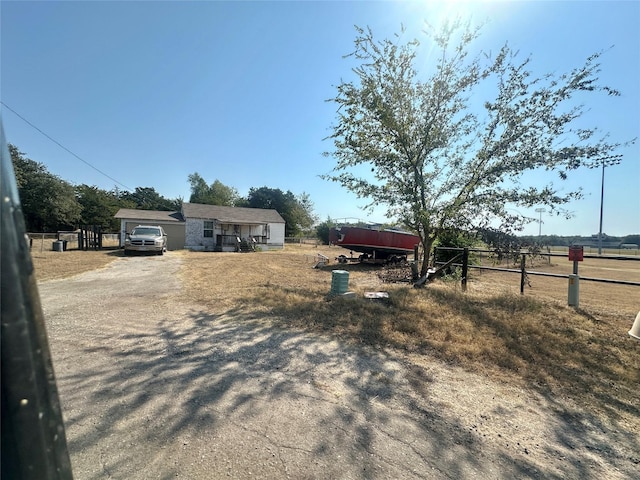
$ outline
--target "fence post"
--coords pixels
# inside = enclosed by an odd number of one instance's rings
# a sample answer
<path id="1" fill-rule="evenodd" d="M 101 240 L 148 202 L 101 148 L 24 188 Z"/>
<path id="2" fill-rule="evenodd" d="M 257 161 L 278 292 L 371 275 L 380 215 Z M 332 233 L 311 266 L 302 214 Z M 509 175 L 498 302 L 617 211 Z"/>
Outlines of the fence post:
<path id="1" fill-rule="evenodd" d="M 520 292 L 522 294 L 524 294 L 524 288 L 526 272 L 525 268 L 526 266 L 526 254 L 522 252 L 521 257 L 521 263 L 520 267 L 521 271 Z"/>
<path id="2" fill-rule="evenodd" d="M 463 251 L 462 264 L 462 281 L 461 279 L 462 290 L 465 291 L 467 290 L 467 283 L 468 267 L 468 263 L 469 251 L 468 247 L 465 247 Z"/>

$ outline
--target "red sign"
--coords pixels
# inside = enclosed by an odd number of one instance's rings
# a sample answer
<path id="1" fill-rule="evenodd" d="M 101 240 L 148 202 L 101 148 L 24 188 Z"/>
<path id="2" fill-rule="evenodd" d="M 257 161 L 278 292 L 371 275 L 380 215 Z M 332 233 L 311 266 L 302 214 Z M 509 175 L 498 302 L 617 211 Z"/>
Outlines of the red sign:
<path id="1" fill-rule="evenodd" d="M 583 261 L 583 246 L 570 246 L 569 249 L 569 261 Z"/>

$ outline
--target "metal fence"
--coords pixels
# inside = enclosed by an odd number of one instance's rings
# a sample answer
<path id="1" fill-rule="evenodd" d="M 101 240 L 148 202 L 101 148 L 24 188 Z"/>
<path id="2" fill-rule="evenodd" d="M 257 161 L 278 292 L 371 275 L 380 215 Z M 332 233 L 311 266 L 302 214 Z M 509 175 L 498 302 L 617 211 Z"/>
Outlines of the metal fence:
<path id="1" fill-rule="evenodd" d="M 558 257 L 567 258 L 567 254 L 547 252 L 499 252 L 495 250 L 468 248 L 442 247 L 436 247 L 434 253 L 434 265 L 442 265 L 447 262 L 438 260 L 438 253 L 447 251 L 458 254 L 462 254 L 462 260 L 451 265 L 455 267 L 462 267 L 462 287 L 466 289 L 467 278 L 469 269 L 490 270 L 518 274 L 520 275 L 520 293 L 524 295 L 524 287 L 527 281 L 527 276 L 542 276 L 569 279 L 571 275 L 538 271 L 527 269 L 527 257 L 548 257 L 548 264 L 552 257 Z M 623 285 L 640 286 L 640 282 L 600 278 L 580 276 L 580 281 L 585 281 L 606 283 Z M 492 259 L 500 265 L 505 260 L 513 265 L 518 265 L 518 268 L 508 268 L 474 264 L 474 255 L 481 259 L 485 256 Z M 640 261 L 640 257 L 631 256 L 609 255 L 604 256 L 585 254 L 584 258 L 605 260 Z"/>
<path id="2" fill-rule="evenodd" d="M 301 245 L 305 244 L 312 245 L 318 245 L 319 241 L 318 238 L 314 237 L 285 237 L 285 244 L 297 244 Z"/>
<path id="3" fill-rule="evenodd" d="M 53 250 L 53 242 L 60 241 L 65 242 L 66 250 L 73 250 L 84 249 L 84 238 L 77 232 L 64 232 L 27 233 L 27 236 L 31 250 L 38 251 Z M 114 248 L 119 246 L 119 241 L 120 235 L 117 233 L 110 233 L 108 234 L 102 233 L 100 237 L 100 245 L 104 248 Z M 90 245 L 92 248 L 94 245 Z"/>

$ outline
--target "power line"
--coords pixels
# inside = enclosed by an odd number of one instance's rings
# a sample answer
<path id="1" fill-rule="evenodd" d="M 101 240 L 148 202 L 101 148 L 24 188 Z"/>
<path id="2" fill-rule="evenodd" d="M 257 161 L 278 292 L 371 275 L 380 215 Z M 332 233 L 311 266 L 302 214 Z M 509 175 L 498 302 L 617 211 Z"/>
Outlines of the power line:
<path id="1" fill-rule="evenodd" d="M 36 126 L 14 110 L 4 102 L 0 101 L 0 103 L 10 111 L 44 136 L 64 150 L 66 151 L 85 164 L 98 172 L 113 181 L 117 184 L 125 188 L 127 190 L 132 191 L 134 190 L 125 185 L 96 167 L 76 154 Z"/>

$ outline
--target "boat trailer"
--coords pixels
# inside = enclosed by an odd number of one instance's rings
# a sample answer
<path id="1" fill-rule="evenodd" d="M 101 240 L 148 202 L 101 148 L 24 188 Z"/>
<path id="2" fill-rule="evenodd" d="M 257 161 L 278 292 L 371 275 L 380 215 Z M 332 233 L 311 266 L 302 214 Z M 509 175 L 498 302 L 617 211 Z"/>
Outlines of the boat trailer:
<path id="1" fill-rule="evenodd" d="M 407 262 L 407 255 L 399 254 L 392 254 L 382 258 L 376 258 L 375 255 L 371 255 L 367 253 L 363 253 L 357 257 L 353 257 L 353 252 L 351 252 L 351 256 L 341 255 L 334 258 L 339 263 L 343 264 L 352 263 L 367 263 L 380 265 L 399 264 Z"/>

